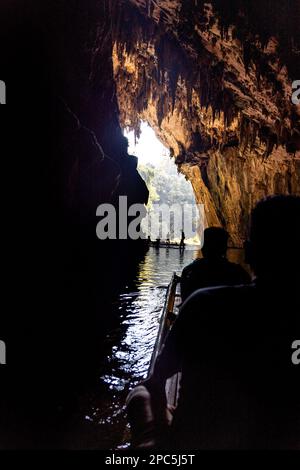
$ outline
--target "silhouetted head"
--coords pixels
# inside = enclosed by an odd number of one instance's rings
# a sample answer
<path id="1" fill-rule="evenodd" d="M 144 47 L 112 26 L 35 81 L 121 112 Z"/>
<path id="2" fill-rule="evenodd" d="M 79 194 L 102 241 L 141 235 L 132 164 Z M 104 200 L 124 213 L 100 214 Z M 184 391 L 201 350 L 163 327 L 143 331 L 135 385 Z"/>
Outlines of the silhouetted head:
<path id="1" fill-rule="evenodd" d="M 205 258 L 220 258 L 225 257 L 227 249 L 228 235 L 227 231 L 222 228 L 218 227 L 211 227 L 204 230 L 204 244 L 202 249 L 202 253 Z"/>
<path id="2" fill-rule="evenodd" d="M 272 282 L 286 283 L 293 282 L 299 276 L 300 268 L 300 233 L 299 229 L 300 223 L 300 197 L 292 196 L 273 196 L 260 201 L 252 212 L 250 231 L 250 239 L 247 245 L 247 258 L 254 272 L 259 279 Z"/>

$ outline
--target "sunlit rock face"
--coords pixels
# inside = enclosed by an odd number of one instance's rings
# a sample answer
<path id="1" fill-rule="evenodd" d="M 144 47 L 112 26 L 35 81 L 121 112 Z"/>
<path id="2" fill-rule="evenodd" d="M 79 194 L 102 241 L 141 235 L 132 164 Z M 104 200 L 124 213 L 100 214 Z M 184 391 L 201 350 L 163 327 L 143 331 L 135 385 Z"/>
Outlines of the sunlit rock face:
<path id="1" fill-rule="evenodd" d="M 299 109 L 291 101 L 293 81 L 300 77 L 299 65 L 300 43 L 297 25 L 299 10 L 297 2 L 285 8 L 278 2 L 261 1 L 260 11 L 244 7 L 246 2 L 235 0 L 228 12 L 228 2 L 218 0 L 209 4 L 202 1 L 160 0 L 155 1 L 137 0 L 128 1 L 112 0 L 110 4 L 114 26 L 113 37 L 114 43 L 113 60 L 121 124 L 139 131 L 140 119 L 148 121 L 164 144 L 169 147 L 180 169 L 192 183 L 197 201 L 205 204 L 208 225 L 223 225 L 229 230 L 233 245 L 241 245 L 246 235 L 246 227 L 251 209 L 260 197 L 276 193 L 300 193 L 300 140 Z"/>

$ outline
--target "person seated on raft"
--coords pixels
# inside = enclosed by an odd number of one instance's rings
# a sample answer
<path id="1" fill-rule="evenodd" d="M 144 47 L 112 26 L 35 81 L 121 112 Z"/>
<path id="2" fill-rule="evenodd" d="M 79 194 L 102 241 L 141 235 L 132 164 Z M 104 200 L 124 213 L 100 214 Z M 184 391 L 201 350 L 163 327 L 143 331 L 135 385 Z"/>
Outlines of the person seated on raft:
<path id="1" fill-rule="evenodd" d="M 300 277 L 300 252 L 299 248 L 300 232 L 300 197 L 277 196 L 262 200 L 253 211 L 249 241 L 247 245 L 247 258 L 256 277 L 252 284 L 241 286 L 225 286 L 199 290 L 189 297 L 182 307 L 178 317 L 168 335 L 155 367 L 152 377 L 132 391 L 128 399 L 128 414 L 133 436 L 133 445 L 139 448 L 149 447 L 171 449 L 300 449 L 300 378 L 299 367 L 292 361 L 294 342 L 300 335 L 300 299 L 299 295 Z M 165 389 L 166 379 L 179 371 L 182 373 L 178 404 L 171 420 L 167 405 Z"/>
<path id="2" fill-rule="evenodd" d="M 217 227 L 211 227 L 204 230 L 204 244 L 202 250 L 203 259 L 198 258 L 189 265 L 184 268 L 181 279 L 181 296 L 183 301 L 196 290 L 201 288 L 214 286 L 246 284 L 250 283 L 251 279 L 247 272 L 239 265 L 234 263 L 229 262 L 226 256 L 228 240 L 228 233 L 223 228 Z"/>

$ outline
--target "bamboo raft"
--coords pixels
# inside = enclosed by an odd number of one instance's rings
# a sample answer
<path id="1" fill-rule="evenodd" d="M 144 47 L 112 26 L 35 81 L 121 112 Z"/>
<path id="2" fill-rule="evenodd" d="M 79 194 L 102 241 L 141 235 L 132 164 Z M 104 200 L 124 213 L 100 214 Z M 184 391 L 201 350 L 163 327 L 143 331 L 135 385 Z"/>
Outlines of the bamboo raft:
<path id="1" fill-rule="evenodd" d="M 158 332 L 150 363 L 148 376 L 150 377 L 154 370 L 156 360 L 164 343 L 165 339 L 173 324 L 179 312 L 179 305 L 181 304 L 180 287 L 180 277 L 174 272 L 167 290 L 165 301 L 160 321 Z M 166 383 L 166 395 L 168 404 L 176 407 L 178 399 L 181 375 L 182 374 L 178 373 L 168 379 Z"/>
<path id="2" fill-rule="evenodd" d="M 160 318 L 158 332 L 152 354 L 148 371 L 148 379 L 152 376 L 157 358 L 162 348 L 167 335 L 175 321 L 179 311 L 179 305 L 181 304 L 180 285 L 180 278 L 174 273 L 168 286 L 165 299 L 163 310 Z M 147 427 L 147 423 L 149 419 L 149 410 L 145 411 L 143 399 L 135 402 L 130 412 L 131 416 L 131 444 L 133 448 L 142 448 L 149 445 L 155 445 L 155 438 L 150 436 L 150 442 L 141 434 L 141 430 L 146 433 L 146 438 L 149 431 Z M 180 372 L 166 380 L 166 393 L 167 403 L 175 408 L 178 402 L 181 374 Z M 127 397 L 127 413 L 132 399 L 134 400 L 134 388 Z"/>
<path id="3" fill-rule="evenodd" d="M 170 249 L 168 248 L 175 249 L 182 249 L 186 247 L 186 245 L 181 245 L 178 243 L 170 243 L 162 242 L 158 243 L 154 241 L 151 241 L 149 246 L 159 249 L 159 248 L 163 248 Z"/>

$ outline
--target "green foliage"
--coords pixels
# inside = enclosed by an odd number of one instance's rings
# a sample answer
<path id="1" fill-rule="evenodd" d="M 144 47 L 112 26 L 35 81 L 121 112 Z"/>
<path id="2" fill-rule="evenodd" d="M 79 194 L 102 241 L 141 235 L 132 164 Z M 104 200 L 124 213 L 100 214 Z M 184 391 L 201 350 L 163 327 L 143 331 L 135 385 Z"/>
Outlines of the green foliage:
<path id="1" fill-rule="evenodd" d="M 149 164 L 145 165 L 141 164 L 139 164 L 138 169 L 139 172 L 146 184 L 149 191 L 149 196 L 148 207 L 151 207 L 154 202 L 159 202 L 160 198 L 160 197 L 157 192 L 155 182 L 155 169 L 153 165 Z"/>
<path id="2" fill-rule="evenodd" d="M 155 166 L 151 163 L 143 164 L 139 164 L 138 169 L 142 177 L 146 183 L 149 190 L 149 197 L 148 208 L 152 208 L 153 203 L 166 204 L 169 206 L 176 204 L 187 205 L 187 204 L 196 206 L 193 190 L 190 182 L 186 180 L 184 176 L 178 172 L 176 165 L 172 159 L 167 156 L 162 156 L 159 166 Z M 180 238 L 172 237 L 172 224 L 171 222 L 170 230 L 165 227 L 165 232 L 169 231 L 171 237 L 171 241 L 179 243 Z M 197 236 L 191 239 L 186 239 L 186 244 L 199 244 L 199 237 Z M 196 225 L 197 220 L 196 211 L 194 221 Z"/>
<path id="3" fill-rule="evenodd" d="M 142 177 L 146 183 L 149 190 L 149 201 L 150 207 L 154 202 L 158 203 L 171 205 L 176 203 L 185 204 L 195 204 L 194 194 L 191 185 L 180 172 L 179 174 L 175 163 L 168 157 L 162 157 L 161 163 L 158 167 L 154 167 L 151 163 L 146 165 L 140 164 L 138 169 Z"/>

